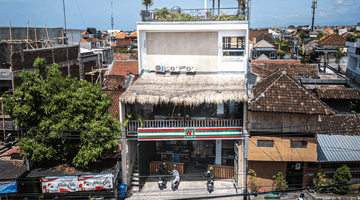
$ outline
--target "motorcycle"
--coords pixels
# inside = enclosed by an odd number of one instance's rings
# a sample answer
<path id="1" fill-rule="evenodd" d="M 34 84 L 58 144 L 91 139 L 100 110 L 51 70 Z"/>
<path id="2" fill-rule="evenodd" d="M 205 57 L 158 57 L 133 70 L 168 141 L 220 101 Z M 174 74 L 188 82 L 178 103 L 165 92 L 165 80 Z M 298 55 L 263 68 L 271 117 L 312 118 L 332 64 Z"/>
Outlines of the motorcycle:
<path id="1" fill-rule="evenodd" d="M 213 175 L 210 170 L 206 172 L 205 171 L 205 176 L 207 179 L 207 184 L 206 182 L 207 187 L 207 191 L 210 193 L 214 191 L 214 182 Z"/>
<path id="2" fill-rule="evenodd" d="M 167 178 L 165 177 L 166 175 L 166 166 L 164 162 L 163 165 L 160 166 L 159 172 L 160 174 L 158 182 L 158 186 L 160 190 L 166 189 L 167 188 L 166 184 L 167 186 Z"/>
<path id="3" fill-rule="evenodd" d="M 174 169 L 171 172 L 172 177 L 170 181 L 171 183 L 171 187 L 173 191 L 177 190 L 179 186 L 180 182 L 180 178 L 179 173 L 176 169 L 176 165 L 174 165 Z"/>
<path id="4" fill-rule="evenodd" d="M 302 193 L 298 199 L 299 200 L 304 200 L 305 195 Z"/>

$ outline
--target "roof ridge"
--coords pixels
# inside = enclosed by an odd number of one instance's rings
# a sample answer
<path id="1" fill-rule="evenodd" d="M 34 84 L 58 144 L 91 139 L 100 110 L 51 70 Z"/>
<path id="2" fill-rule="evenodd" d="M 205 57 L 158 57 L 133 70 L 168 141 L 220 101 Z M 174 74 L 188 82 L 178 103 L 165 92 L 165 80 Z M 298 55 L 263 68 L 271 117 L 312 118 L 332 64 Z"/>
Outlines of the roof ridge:
<path id="1" fill-rule="evenodd" d="M 302 83 L 298 84 L 300 83 L 291 77 L 289 76 L 284 75 L 286 76 L 284 77 L 287 77 L 299 87 L 309 95 L 311 96 L 309 97 L 311 97 L 319 103 L 324 107 L 328 109 L 331 113 L 335 114 L 337 113 L 333 111 L 332 108 L 331 108 L 327 105 L 321 102 L 321 99 L 314 95 L 302 85 L 300 84 Z"/>
<path id="2" fill-rule="evenodd" d="M 268 86 L 262 93 L 264 93 L 278 81 L 284 74 L 285 73 L 281 73 L 281 75 L 274 81 L 273 82 L 273 83 Z M 268 76 L 267 78 L 277 73 L 281 72 L 283 71 L 278 70 L 280 71 L 277 71 L 274 73 Z M 259 99 L 261 95 L 259 95 L 254 101 L 254 103 Z M 265 80 L 264 78 L 263 80 Z"/>

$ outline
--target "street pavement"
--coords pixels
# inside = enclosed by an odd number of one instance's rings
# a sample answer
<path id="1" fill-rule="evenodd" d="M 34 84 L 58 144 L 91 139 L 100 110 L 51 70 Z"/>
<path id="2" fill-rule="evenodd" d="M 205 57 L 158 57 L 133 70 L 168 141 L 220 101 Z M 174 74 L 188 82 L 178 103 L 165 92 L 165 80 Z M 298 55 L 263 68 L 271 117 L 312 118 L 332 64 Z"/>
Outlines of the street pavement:
<path id="1" fill-rule="evenodd" d="M 169 180 L 167 184 L 167 189 L 161 190 L 158 188 L 157 181 L 158 179 L 155 177 L 150 177 L 146 182 L 142 189 L 140 193 L 135 193 L 130 197 L 125 199 L 135 199 L 139 200 L 144 199 L 184 199 L 199 198 L 220 197 L 224 195 L 232 195 L 237 194 L 233 184 L 233 179 L 214 179 L 214 190 L 211 194 L 207 191 L 206 186 L 206 178 L 202 181 L 198 180 L 194 181 L 189 180 L 180 182 L 179 189 L 175 191 L 172 191 L 171 186 Z M 220 198 L 223 199 L 239 199 L 239 195 L 238 197 L 234 197 Z"/>

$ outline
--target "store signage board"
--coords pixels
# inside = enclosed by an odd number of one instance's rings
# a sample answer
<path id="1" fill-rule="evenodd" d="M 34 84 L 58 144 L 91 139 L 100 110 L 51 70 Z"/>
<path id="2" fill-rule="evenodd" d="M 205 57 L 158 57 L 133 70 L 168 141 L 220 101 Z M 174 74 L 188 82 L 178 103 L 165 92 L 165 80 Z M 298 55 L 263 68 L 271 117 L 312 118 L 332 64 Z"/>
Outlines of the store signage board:
<path id="1" fill-rule="evenodd" d="M 96 190 L 111 189 L 113 188 L 113 173 L 107 173 L 105 174 L 90 175 L 70 176 L 57 176 L 45 177 L 41 179 L 42 185 L 42 193 L 65 193 L 69 192 L 88 191 Z"/>
<path id="2" fill-rule="evenodd" d="M 15 180 L 11 180 L 9 181 L 0 181 L 0 194 L 15 193 L 17 193 L 18 192 L 17 187 L 17 181 Z"/>
<path id="3" fill-rule="evenodd" d="M 242 133 L 242 127 L 180 127 L 168 128 L 162 127 L 164 128 L 138 128 L 138 140 L 141 141 L 165 140 L 216 140 L 239 139 L 243 139 L 244 137 Z"/>

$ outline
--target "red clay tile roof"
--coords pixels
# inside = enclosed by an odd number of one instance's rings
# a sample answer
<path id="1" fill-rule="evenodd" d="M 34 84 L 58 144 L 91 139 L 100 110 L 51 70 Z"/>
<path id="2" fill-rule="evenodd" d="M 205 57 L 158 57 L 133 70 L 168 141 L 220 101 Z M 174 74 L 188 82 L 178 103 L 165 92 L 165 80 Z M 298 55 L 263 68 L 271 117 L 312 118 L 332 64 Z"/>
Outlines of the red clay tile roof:
<path id="1" fill-rule="evenodd" d="M 123 39 L 130 36 L 128 36 L 128 35 L 123 32 L 122 32 L 115 38 L 119 39 Z"/>
<path id="2" fill-rule="evenodd" d="M 268 30 L 250 30 L 250 35 L 249 33 L 250 41 L 254 40 L 253 39 L 253 38 L 257 38 L 258 37 L 264 33 L 272 37 L 273 37 L 272 34 L 268 33 Z"/>
<path id="3" fill-rule="evenodd" d="M 107 90 L 119 90 L 123 91 L 123 86 L 124 86 L 127 79 L 125 76 L 113 75 L 107 75 L 105 80 L 104 82 L 104 86 L 106 89 Z"/>
<path id="4" fill-rule="evenodd" d="M 132 33 L 129 37 L 137 37 L 137 31 L 136 31 Z"/>
<path id="5" fill-rule="evenodd" d="M 281 59 L 278 59 L 274 60 L 263 61 L 257 60 L 252 60 L 252 63 L 257 64 L 262 63 L 266 63 L 281 64 L 299 64 L 302 62 L 299 60 L 289 60 Z"/>
<path id="6" fill-rule="evenodd" d="M 137 75 L 139 74 L 138 67 L 138 61 L 114 61 L 114 64 L 112 69 L 110 73 L 110 75 L 120 75 L 125 76 L 131 73 L 135 75 Z"/>
<path id="7" fill-rule="evenodd" d="M 345 38 L 348 38 L 346 37 L 350 35 L 354 35 L 354 33 L 353 32 L 347 32 L 341 35 L 341 36 Z"/>
<path id="8" fill-rule="evenodd" d="M 320 116 L 321 120 L 320 122 L 319 120 L 320 129 L 320 133 L 322 134 L 337 135 L 360 135 L 360 120 L 358 115 L 356 114 L 338 114 L 334 115 L 328 115 Z"/>
<path id="9" fill-rule="evenodd" d="M 123 91 L 119 90 L 103 90 L 101 91 L 107 95 L 111 95 L 112 97 L 111 105 L 109 109 L 108 110 L 109 113 L 119 121 L 119 98 Z"/>
<path id="10" fill-rule="evenodd" d="M 85 39 L 87 42 L 100 42 L 103 40 L 96 39 L 98 38 L 90 37 Z"/>
<path id="11" fill-rule="evenodd" d="M 360 96 L 356 88 L 332 88 L 328 87 L 330 88 L 316 88 L 316 93 L 319 98 L 324 99 L 342 99 L 355 100 L 360 99 Z"/>
<path id="12" fill-rule="evenodd" d="M 126 60 L 130 58 L 131 54 L 132 53 L 113 53 L 113 56 L 115 61 L 118 60 Z"/>
<path id="13" fill-rule="evenodd" d="M 311 77 L 318 77 L 318 69 L 316 65 L 314 64 L 286 64 L 270 63 L 266 63 L 262 65 L 254 64 L 252 64 L 252 72 L 260 76 L 261 77 L 266 77 L 273 73 L 274 72 L 279 70 L 280 69 L 284 69 L 287 73 L 289 75 L 295 77 L 293 76 L 299 77 L 297 76 L 304 77 L 308 76 Z"/>
<path id="14" fill-rule="evenodd" d="M 331 114 L 335 114 L 336 112 L 317 97 L 311 92 L 304 87 L 297 81 L 283 71 L 280 70 L 267 77 L 257 84 L 252 88 L 253 100 L 250 101 L 249 106 L 249 110 L 255 111 L 272 112 L 296 113 L 313 114 L 321 114 L 326 115 Z"/>
<path id="15" fill-rule="evenodd" d="M 131 42 L 130 40 L 117 40 L 117 42 L 115 46 L 130 46 Z"/>
<path id="16" fill-rule="evenodd" d="M 347 39 L 337 34 L 330 34 L 332 35 L 328 35 L 324 37 L 319 41 L 316 43 L 319 45 L 340 45 L 345 46 L 346 40 Z"/>

